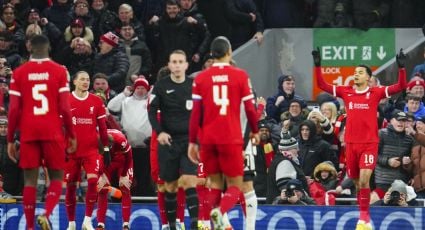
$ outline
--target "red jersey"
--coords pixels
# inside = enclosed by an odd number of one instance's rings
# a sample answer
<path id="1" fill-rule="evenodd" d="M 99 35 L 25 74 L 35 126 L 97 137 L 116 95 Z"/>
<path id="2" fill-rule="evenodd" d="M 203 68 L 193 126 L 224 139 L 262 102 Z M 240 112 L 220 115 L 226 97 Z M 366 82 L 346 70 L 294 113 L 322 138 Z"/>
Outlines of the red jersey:
<path id="1" fill-rule="evenodd" d="M 114 129 L 109 129 L 107 130 L 108 136 L 112 137 L 112 145 L 110 151 L 111 156 L 111 160 L 113 163 L 118 162 L 116 163 L 121 163 L 123 168 L 124 168 L 121 176 L 124 176 L 128 174 L 132 179 L 133 175 L 133 166 L 132 153 L 132 149 L 128 141 L 123 133 L 118 130 Z"/>
<path id="2" fill-rule="evenodd" d="M 61 108 L 62 104 L 60 102 L 62 93 L 69 94 L 69 76 L 66 68 L 47 58 L 45 59 L 33 59 L 14 70 L 13 76 L 11 81 L 9 95 L 18 97 L 17 102 L 20 106 L 14 110 L 12 114 L 8 117 L 14 121 L 9 123 L 9 130 L 8 141 L 13 141 L 14 132 L 18 125 L 20 126 L 21 136 L 21 141 L 52 140 L 63 140 L 62 121 L 60 117 L 65 111 Z M 67 117 L 70 127 L 69 104 L 66 103 L 67 109 Z M 11 111 L 14 106 L 11 99 Z M 68 121 L 64 120 L 66 125 Z"/>
<path id="3" fill-rule="evenodd" d="M 199 125 L 201 129 L 200 138 L 201 144 L 243 144 L 241 128 L 240 113 L 241 103 L 244 102 L 245 108 L 251 129 L 254 133 L 258 130 L 256 112 L 254 105 L 254 97 L 251 90 L 247 73 L 239 68 L 233 67 L 227 64 L 218 64 L 218 63 L 199 74 L 194 81 L 192 91 L 192 96 L 195 103 L 200 103 L 202 118 L 198 120 L 202 122 Z M 194 133 L 192 129 L 198 119 L 191 119 L 191 132 L 190 137 L 192 143 L 196 137 L 196 132 Z M 192 110 L 192 117 L 194 115 Z"/>
<path id="4" fill-rule="evenodd" d="M 77 140 L 77 149 L 75 154 L 72 154 L 77 157 L 87 156 L 91 154 L 99 154 L 98 139 L 98 125 L 100 131 L 100 127 L 99 123 L 104 123 L 106 127 L 105 121 L 106 115 L 106 109 L 101 99 L 97 96 L 89 92 L 85 98 L 80 98 L 76 96 L 74 92 L 70 96 L 70 103 L 72 116 L 72 120 L 76 134 Z M 106 128 L 105 133 L 106 135 Z"/>
<path id="5" fill-rule="evenodd" d="M 321 68 L 316 66 L 315 70 L 319 87 L 323 90 L 327 92 L 343 99 L 347 115 L 346 121 L 344 141 L 347 143 L 379 143 L 378 131 L 377 114 L 378 106 L 380 100 L 391 95 L 399 92 L 405 88 L 406 84 L 406 76 L 405 69 L 399 69 L 399 79 L 398 83 L 390 86 L 369 87 L 362 91 L 357 91 L 351 86 L 338 86 L 327 84 L 324 80 L 321 74 Z"/>

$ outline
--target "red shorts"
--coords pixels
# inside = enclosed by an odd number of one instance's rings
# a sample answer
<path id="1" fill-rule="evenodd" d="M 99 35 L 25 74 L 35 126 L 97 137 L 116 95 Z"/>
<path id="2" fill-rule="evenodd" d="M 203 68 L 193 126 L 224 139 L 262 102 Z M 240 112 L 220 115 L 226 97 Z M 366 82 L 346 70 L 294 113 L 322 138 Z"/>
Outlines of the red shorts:
<path id="1" fill-rule="evenodd" d="M 68 182 L 76 182 L 80 180 L 81 172 L 81 167 L 83 167 L 86 172 L 86 174 L 94 174 L 99 175 L 100 169 L 102 167 L 103 163 L 103 159 L 101 155 L 99 154 L 94 154 L 84 157 L 70 157 L 66 163 L 65 172 L 65 181 Z"/>
<path id="2" fill-rule="evenodd" d="M 112 183 L 112 181 L 119 181 L 119 177 L 122 175 L 123 175 L 124 166 L 125 162 L 123 161 L 114 161 L 107 167 L 105 167 L 104 172 L 110 182 Z"/>
<path id="3" fill-rule="evenodd" d="M 206 178 L 205 170 L 204 167 L 204 163 L 200 162 L 198 164 L 198 168 L 197 177 L 200 178 Z"/>
<path id="4" fill-rule="evenodd" d="M 226 176 L 230 177 L 243 176 L 244 163 L 243 148 L 242 144 L 222 144 L 218 145 L 210 144 L 201 145 L 200 157 L 202 162 L 204 163 L 204 171 L 206 175 L 222 173 Z"/>
<path id="5" fill-rule="evenodd" d="M 65 145 L 64 141 L 49 141 L 34 141 L 22 142 L 20 146 L 20 153 L 19 166 L 24 169 L 38 168 L 42 165 L 47 167 L 49 169 L 60 170 L 64 168 L 65 164 Z"/>
<path id="6" fill-rule="evenodd" d="M 378 149 L 378 143 L 346 143 L 346 157 L 347 173 L 349 177 L 355 179 L 359 178 L 360 169 L 375 169 L 377 159 Z"/>

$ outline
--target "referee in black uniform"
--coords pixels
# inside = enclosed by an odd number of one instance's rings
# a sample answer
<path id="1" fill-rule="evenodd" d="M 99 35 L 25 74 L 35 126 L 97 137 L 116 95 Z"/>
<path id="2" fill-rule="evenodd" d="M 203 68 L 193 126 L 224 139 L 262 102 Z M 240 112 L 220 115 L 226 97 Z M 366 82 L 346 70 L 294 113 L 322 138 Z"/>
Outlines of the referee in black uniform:
<path id="1" fill-rule="evenodd" d="M 189 125 L 189 121 L 192 108 L 192 79 L 186 77 L 185 75 L 188 65 L 186 54 L 181 50 L 175 50 L 170 54 L 168 65 L 171 73 L 169 77 L 164 78 L 158 81 L 154 86 L 151 98 L 149 113 L 149 119 L 153 129 L 158 133 L 158 157 L 160 178 L 165 181 L 165 206 L 170 229 L 176 229 L 176 205 L 177 207 L 176 195 L 178 187 L 178 180 L 181 176 L 182 185 L 185 191 L 186 197 L 186 201 L 191 220 L 191 229 L 197 229 L 198 211 L 198 199 L 196 191 L 197 171 L 197 165 L 191 162 L 187 156 Z M 160 110 L 161 122 L 157 122 L 157 111 Z"/>

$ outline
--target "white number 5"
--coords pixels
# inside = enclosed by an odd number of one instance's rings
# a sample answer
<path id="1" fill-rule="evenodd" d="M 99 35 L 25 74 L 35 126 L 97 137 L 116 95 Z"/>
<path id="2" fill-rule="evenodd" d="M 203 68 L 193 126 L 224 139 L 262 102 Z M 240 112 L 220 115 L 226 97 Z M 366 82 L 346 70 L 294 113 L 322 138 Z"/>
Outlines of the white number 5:
<path id="1" fill-rule="evenodd" d="M 41 103 L 41 107 L 34 106 L 33 111 L 34 115 L 43 115 L 47 113 L 49 109 L 48 100 L 46 96 L 42 94 L 42 92 L 47 90 L 47 85 L 45 84 L 37 84 L 33 86 L 32 91 L 32 96 L 34 100 L 42 102 Z"/>
<path id="2" fill-rule="evenodd" d="M 219 106 L 221 106 L 220 111 L 220 115 L 226 115 L 227 113 L 227 107 L 229 104 L 228 94 L 228 90 L 227 85 L 223 85 L 219 86 L 218 85 L 214 85 L 213 88 L 213 99 L 215 104 Z"/>

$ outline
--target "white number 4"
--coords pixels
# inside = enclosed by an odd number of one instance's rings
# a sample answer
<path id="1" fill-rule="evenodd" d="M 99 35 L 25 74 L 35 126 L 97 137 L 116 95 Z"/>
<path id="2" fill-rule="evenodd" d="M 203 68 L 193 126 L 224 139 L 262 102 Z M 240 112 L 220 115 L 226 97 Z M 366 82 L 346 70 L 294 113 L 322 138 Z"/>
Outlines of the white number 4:
<path id="1" fill-rule="evenodd" d="M 32 89 L 32 96 L 34 100 L 42 102 L 41 103 L 41 107 L 34 106 L 33 111 L 34 115 L 43 115 L 47 113 L 49 109 L 48 100 L 46 96 L 42 94 L 42 92 L 47 90 L 47 85 L 45 84 L 35 84 Z"/>
<path id="2" fill-rule="evenodd" d="M 213 95 L 214 103 L 219 106 L 221 106 L 220 111 L 220 115 L 226 115 L 227 113 L 227 107 L 229 104 L 228 94 L 228 90 L 227 85 L 223 85 L 219 86 L 218 85 L 214 85 L 213 88 Z"/>

